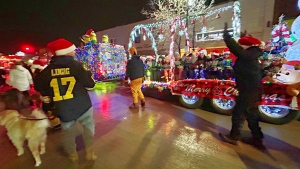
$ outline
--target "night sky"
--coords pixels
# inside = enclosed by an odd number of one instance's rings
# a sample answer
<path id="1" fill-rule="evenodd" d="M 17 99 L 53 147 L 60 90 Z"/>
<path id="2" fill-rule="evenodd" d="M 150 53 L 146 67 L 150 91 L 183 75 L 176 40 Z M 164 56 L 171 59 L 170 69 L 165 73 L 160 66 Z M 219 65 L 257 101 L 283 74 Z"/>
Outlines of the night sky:
<path id="1" fill-rule="evenodd" d="M 83 35 L 87 30 L 91 28 L 98 31 L 117 26 L 131 23 L 146 19 L 146 17 L 140 13 L 143 7 L 147 7 L 148 0 L 0 0 L 0 52 L 11 54 L 21 49 L 20 46 L 26 44 L 31 45 L 37 48 L 44 47 L 48 42 L 56 39 L 62 37 L 67 39 L 78 45 L 79 41 L 79 37 Z M 216 0 L 218 2 L 224 0 Z"/>

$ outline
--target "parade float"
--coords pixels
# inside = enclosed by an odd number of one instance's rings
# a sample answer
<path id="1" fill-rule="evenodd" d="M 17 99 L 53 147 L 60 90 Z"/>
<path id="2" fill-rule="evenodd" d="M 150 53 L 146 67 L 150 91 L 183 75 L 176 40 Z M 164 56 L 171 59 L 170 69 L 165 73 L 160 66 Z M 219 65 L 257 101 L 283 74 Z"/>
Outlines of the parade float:
<path id="1" fill-rule="evenodd" d="M 266 44 L 265 54 L 268 62 L 275 62 L 279 57 L 284 63 L 277 64 L 278 68 L 274 69 L 271 75 L 262 80 L 264 91 L 262 98 L 259 104 L 259 108 L 261 120 L 265 122 L 279 125 L 288 123 L 300 116 L 299 110 L 300 106 L 297 101 L 300 101 L 299 91 L 300 93 L 300 73 L 298 60 L 300 60 L 300 42 L 295 40 L 300 38 L 300 16 L 296 19 L 292 27 L 292 35 L 287 26 L 283 21 L 283 16 L 280 16 L 278 25 L 275 25 L 271 33 L 271 40 Z M 231 115 L 233 109 L 235 105 L 235 98 L 238 94 L 234 80 L 199 79 L 193 79 L 177 80 L 171 79 L 171 81 L 166 82 L 150 81 L 146 80 L 142 88 L 146 95 L 157 98 L 161 98 L 160 95 L 166 97 L 173 96 L 178 96 L 180 102 L 184 107 L 194 109 L 200 107 L 205 99 L 209 101 L 211 105 L 218 114 Z M 170 50 L 168 57 L 171 58 L 171 68 L 174 64 L 173 44 L 171 39 Z M 236 1 L 233 7 L 236 14 L 240 13 L 239 3 Z M 240 15 L 235 15 L 232 21 L 238 21 L 232 25 L 240 25 Z M 171 37 L 173 37 L 174 31 L 177 22 L 173 21 L 173 27 L 171 24 Z M 233 35 L 237 34 L 236 32 L 240 30 L 240 27 L 235 27 Z M 138 28 L 143 28 L 140 24 Z M 154 45 L 154 51 L 156 46 Z"/>
<path id="2" fill-rule="evenodd" d="M 84 64 L 83 65 L 93 73 L 93 78 L 97 81 L 106 81 L 119 80 L 125 77 L 125 73 L 127 59 L 126 52 L 123 46 L 115 44 L 108 43 L 108 35 L 103 35 L 102 39 L 102 43 L 98 43 L 96 35 L 94 31 L 91 29 L 86 32 L 86 34 L 82 36 L 81 40 L 83 41 L 85 45 L 76 49 L 76 59 Z"/>
<path id="3" fill-rule="evenodd" d="M 272 35 L 271 44 L 278 52 L 273 53 L 268 57 L 273 57 L 272 59 L 279 57 L 283 57 L 283 64 L 280 69 L 278 69 L 276 73 L 271 76 L 267 76 L 262 80 L 264 91 L 262 98 L 259 104 L 260 117 L 262 121 L 274 124 L 285 124 L 290 122 L 295 119 L 299 118 L 300 114 L 300 104 L 297 103 L 300 101 L 300 44 L 299 40 L 294 43 L 295 39 L 300 39 L 300 17 L 298 17 L 292 25 L 292 31 L 294 34 L 290 35 L 289 31 L 285 24 L 282 22 L 275 26 L 271 34 Z M 227 80 L 197 79 L 186 79 L 188 80 L 172 81 L 168 87 L 173 95 L 179 95 L 179 99 L 182 105 L 188 108 L 197 108 L 201 106 L 204 98 L 209 99 L 210 103 L 217 113 L 226 115 L 230 115 L 235 105 L 235 97 L 239 94 L 235 86 L 235 81 Z M 283 39 L 285 43 L 281 43 Z"/>

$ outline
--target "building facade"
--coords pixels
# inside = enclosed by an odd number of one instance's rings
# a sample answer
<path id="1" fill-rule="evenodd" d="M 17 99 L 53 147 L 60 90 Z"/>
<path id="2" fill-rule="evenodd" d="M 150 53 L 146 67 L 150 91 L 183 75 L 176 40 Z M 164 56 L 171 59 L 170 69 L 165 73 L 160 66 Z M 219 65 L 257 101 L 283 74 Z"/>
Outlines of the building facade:
<path id="1" fill-rule="evenodd" d="M 213 14 L 205 19 L 201 18 L 196 18 L 198 19 L 188 21 L 189 26 L 188 28 L 191 50 L 194 46 L 195 50 L 202 48 L 210 49 L 213 48 L 224 48 L 225 44 L 221 38 L 224 25 L 226 21 L 229 28 L 232 28 L 233 8 L 234 0 L 226 3 L 217 5 L 212 8 Z M 239 0 L 241 12 L 241 31 L 247 30 L 247 33 L 263 41 L 268 41 L 271 37 L 271 30 L 274 24 L 278 23 L 278 13 L 280 13 L 281 8 L 277 7 L 280 0 Z M 143 24 L 148 24 L 156 22 L 154 19 L 148 19 L 142 21 L 105 30 L 96 32 L 99 42 L 103 35 L 107 34 L 111 43 L 123 45 L 127 50 L 131 32 L 136 25 Z M 159 56 L 168 54 L 170 47 L 170 42 L 171 30 L 164 30 L 163 34 L 164 38 L 161 40 L 157 40 L 159 28 L 155 28 L 152 32 L 154 37 L 156 38 L 156 44 Z M 152 42 L 150 38 L 143 39 L 142 33 L 140 36 L 135 37 L 133 45 L 136 47 L 140 55 L 153 55 L 154 53 Z M 185 36 L 181 36 L 180 46 L 177 42 L 174 47 L 174 51 L 184 52 L 186 44 L 185 40 Z M 203 27 L 206 26 L 206 36 L 210 38 L 210 40 L 201 40 L 201 36 L 203 36 Z M 180 29 L 178 27 L 174 37 L 179 38 L 179 33 Z M 283 8 L 282 11 L 286 11 Z"/>

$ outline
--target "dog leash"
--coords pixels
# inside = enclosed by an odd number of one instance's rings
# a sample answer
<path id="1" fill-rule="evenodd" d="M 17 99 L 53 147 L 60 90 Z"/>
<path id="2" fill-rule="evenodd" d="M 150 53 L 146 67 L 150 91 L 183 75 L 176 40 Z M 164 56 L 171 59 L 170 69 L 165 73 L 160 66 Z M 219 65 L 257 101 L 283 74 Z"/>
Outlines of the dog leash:
<path id="1" fill-rule="evenodd" d="M 33 118 L 27 117 L 20 115 L 19 117 L 20 119 L 29 120 L 34 120 L 38 121 L 39 120 L 43 120 L 47 119 L 51 120 L 53 119 L 49 117 L 43 118 Z"/>

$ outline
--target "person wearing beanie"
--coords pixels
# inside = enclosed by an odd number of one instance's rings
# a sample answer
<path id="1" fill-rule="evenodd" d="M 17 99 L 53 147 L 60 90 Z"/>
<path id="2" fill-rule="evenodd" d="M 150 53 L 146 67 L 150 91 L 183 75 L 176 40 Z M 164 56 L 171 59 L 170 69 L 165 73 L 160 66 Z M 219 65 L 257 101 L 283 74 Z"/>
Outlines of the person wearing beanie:
<path id="1" fill-rule="evenodd" d="M 236 78 L 236 87 L 239 92 L 238 96 L 236 98 L 236 105 L 232 113 L 232 127 L 230 133 L 225 135 L 219 133 L 221 140 L 232 144 L 236 145 L 238 140 L 240 140 L 246 143 L 251 144 L 255 147 L 262 151 L 266 149 L 262 142 L 263 134 L 259 125 L 259 114 L 257 102 L 261 99 L 263 91 L 263 87 L 261 83 L 262 75 L 262 71 L 259 63 L 258 58 L 263 55 L 263 52 L 259 46 L 262 42 L 257 39 L 250 36 L 244 36 L 239 39 L 237 43 L 229 34 L 227 30 L 227 23 L 225 23 L 224 34 L 224 41 L 229 49 L 237 58 L 236 62 L 233 68 Z M 241 132 L 243 125 L 247 119 L 249 129 L 250 129 L 253 137 L 247 138 L 241 138 Z"/>
<path id="2" fill-rule="evenodd" d="M 126 68 L 126 73 L 125 80 L 131 79 L 130 80 L 130 86 L 132 94 L 133 100 L 133 104 L 128 107 L 132 109 L 138 108 L 139 97 L 141 100 L 141 105 L 144 109 L 145 105 L 145 99 L 141 89 L 143 82 L 143 78 L 145 75 L 145 71 L 143 63 L 139 56 L 137 54 L 137 50 L 133 47 L 132 46 L 129 50 L 130 55 L 132 56 L 130 60 L 128 62 Z"/>
<path id="3" fill-rule="evenodd" d="M 75 60 L 75 45 L 64 39 L 57 39 L 57 40 L 50 42 L 47 46 L 49 50 L 53 55 L 48 66 L 35 77 L 34 82 L 34 89 L 42 94 L 43 102 L 53 102 L 54 107 L 53 112 L 61 121 L 61 127 L 63 132 L 62 137 L 64 148 L 69 157 L 72 162 L 76 162 L 78 159 L 78 155 L 76 149 L 75 139 L 77 135 L 76 127 L 75 123 L 79 123 L 84 128 L 84 132 L 82 134 L 85 146 L 87 160 L 94 160 L 98 157 L 94 154 L 93 145 L 94 130 L 95 126 L 93 116 L 93 109 L 90 97 L 87 91 L 87 88 L 93 88 L 95 84 L 90 72 L 85 69 L 82 64 Z"/>

